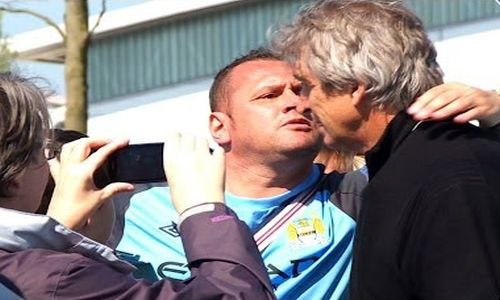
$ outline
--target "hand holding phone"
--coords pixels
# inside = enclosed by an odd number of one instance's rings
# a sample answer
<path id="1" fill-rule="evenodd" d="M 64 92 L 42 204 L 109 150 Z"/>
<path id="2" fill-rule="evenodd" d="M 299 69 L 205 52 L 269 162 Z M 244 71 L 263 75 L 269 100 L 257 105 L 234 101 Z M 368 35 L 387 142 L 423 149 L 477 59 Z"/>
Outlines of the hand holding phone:
<path id="1" fill-rule="evenodd" d="M 57 167 L 57 178 L 54 192 L 47 211 L 47 215 L 55 219 L 70 229 L 77 230 L 82 227 L 85 223 L 104 202 L 108 200 L 117 193 L 131 191 L 135 188 L 130 183 L 118 182 L 109 184 L 99 189 L 94 183 L 93 176 L 96 169 L 105 162 L 112 153 L 128 144 L 128 140 L 110 141 L 106 139 L 88 138 L 83 138 L 63 145 L 60 157 L 60 163 Z M 96 151 L 92 152 L 93 149 L 97 149 Z"/>
<path id="2" fill-rule="evenodd" d="M 164 168 L 169 184 L 172 201 L 177 212 L 181 213 L 191 207 L 206 203 L 215 202 L 224 203 L 224 181 L 225 177 L 224 150 L 218 145 L 213 151 L 209 148 L 207 140 L 202 138 L 196 138 L 189 135 L 172 134 L 168 137 L 165 147 L 163 156 L 164 160 Z"/>

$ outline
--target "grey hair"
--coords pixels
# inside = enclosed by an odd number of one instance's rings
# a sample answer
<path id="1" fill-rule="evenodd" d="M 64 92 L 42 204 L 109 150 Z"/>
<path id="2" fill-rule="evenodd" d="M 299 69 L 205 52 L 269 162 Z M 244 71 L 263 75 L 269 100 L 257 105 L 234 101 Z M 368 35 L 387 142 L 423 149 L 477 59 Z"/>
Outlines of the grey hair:
<path id="1" fill-rule="evenodd" d="M 322 0 L 302 9 L 291 23 L 279 27 L 271 37 L 271 49 L 293 64 L 301 58 L 322 83 L 322 87 L 329 91 L 340 92 L 351 91 L 361 84 L 366 87 L 366 95 L 373 105 L 383 109 L 398 112 L 408 107 L 414 99 L 430 88 L 443 82 L 443 74 L 436 60 L 437 53 L 426 33 L 420 19 L 399 1 L 363 0 Z"/>
<path id="2" fill-rule="evenodd" d="M 14 178 L 19 174 L 36 158 L 38 153 L 43 150 L 46 129 L 50 129 L 50 119 L 46 105 L 44 92 L 36 86 L 33 79 L 29 79 L 10 72 L 0 73 L 0 196 L 8 196 L 9 186 Z"/>

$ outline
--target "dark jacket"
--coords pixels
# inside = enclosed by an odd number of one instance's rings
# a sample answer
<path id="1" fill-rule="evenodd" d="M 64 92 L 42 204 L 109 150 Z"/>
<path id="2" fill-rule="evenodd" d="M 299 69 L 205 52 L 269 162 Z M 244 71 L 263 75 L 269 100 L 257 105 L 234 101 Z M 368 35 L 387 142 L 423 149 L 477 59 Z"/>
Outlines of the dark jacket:
<path id="1" fill-rule="evenodd" d="M 137 281 L 131 275 L 132 269 L 103 261 L 94 259 L 80 253 L 66 253 L 45 249 L 31 249 L 12 251 L 12 249 L 19 249 L 23 239 L 23 230 L 13 231 L 16 236 L 5 244 L 6 235 L 0 236 L 0 245 L 6 245 L 0 251 L 0 271 L 3 283 L 27 299 L 225 299 L 273 299 L 272 289 L 259 253 L 245 224 L 238 220 L 234 213 L 219 203 L 214 211 L 201 213 L 189 217 L 182 222 L 180 231 L 193 277 L 186 281 L 164 280 L 152 283 L 143 280 Z M 73 252 L 70 247 L 67 252 Z"/>
<path id="2" fill-rule="evenodd" d="M 454 299 L 499 299 L 500 295 L 500 139 L 495 135 L 470 125 L 458 125 L 451 122 L 423 122 L 418 124 L 402 112 L 390 124 L 381 140 L 366 156 L 370 181 L 363 194 L 364 200 L 356 235 L 351 282 L 351 299 Z"/>

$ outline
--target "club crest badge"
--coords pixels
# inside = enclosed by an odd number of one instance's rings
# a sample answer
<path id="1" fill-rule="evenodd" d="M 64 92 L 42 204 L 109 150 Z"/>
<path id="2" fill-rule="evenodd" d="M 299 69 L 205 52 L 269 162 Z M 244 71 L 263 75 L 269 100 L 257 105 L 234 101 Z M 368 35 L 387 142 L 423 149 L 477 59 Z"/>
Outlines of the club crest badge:
<path id="1" fill-rule="evenodd" d="M 321 245 L 326 243 L 325 227 L 321 219 L 316 217 L 311 218 L 301 218 L 293 221 L 288 224 L 287 229 L 288 239 L 290 246 L 294 249 L 299 249 L 308 247 L 316 245 Z"/>

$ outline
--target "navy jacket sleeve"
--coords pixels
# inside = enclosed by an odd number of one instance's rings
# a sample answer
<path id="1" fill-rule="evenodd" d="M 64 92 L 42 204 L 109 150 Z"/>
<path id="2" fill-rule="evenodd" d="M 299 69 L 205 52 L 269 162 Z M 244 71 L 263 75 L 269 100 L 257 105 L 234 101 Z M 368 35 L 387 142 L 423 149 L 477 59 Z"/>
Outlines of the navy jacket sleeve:
<path id="1" fill-rule="evenodd" d="M 206 212 L 191 216 L 182 222 L 180 230 L 189 264 L 193 276 L 185 281 L 164 280 L 152 283 L 143 280 L 139 281 L 116 271 L 102 264 L 94 262 L 84 257 L 71 263 L 61 277 L 54 294 L 56 299 L 274 299 L 271 285 L 259 253 L 251 235 L 246 225 L 238 219 L 230 209 L 223 205 L 217 203 L 215 211 Z"/>

